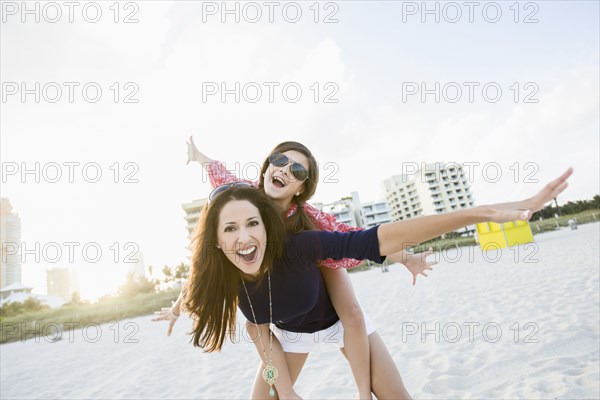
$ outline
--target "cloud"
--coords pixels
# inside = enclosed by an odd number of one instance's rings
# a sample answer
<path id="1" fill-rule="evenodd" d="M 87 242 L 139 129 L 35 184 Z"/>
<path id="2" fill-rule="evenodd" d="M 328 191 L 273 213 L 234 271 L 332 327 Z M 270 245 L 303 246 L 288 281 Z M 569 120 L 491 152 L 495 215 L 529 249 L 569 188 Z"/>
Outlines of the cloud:
<path id="1" fill-rule="evenodd" d="M 473 179 L 475 196 L 481 203 L 504 199 L 516 199 L 530 194 L 542 184 L 558 175 L 571 164 L 577 171 L 571 181 L 571 187 L 565 195 L 574 198 L 590 197 L 598 192 L 598 79 L 596 66 L 583 66 L 564 71 L 546 84 L 540 91 L 537 104 L 507 102 L 500 104 L 469 105 L 458 107 L 452 104 L 423 104 L 413 105 L 369 102 L 369 108 L 361 109 L 346 119 L 340 118 L 339 135 L 327 140 L 340 167 L 340 184 L 337 188 L 342 194 L 363 187 L 362 197 L 368 199 L 376 197 L 378 182 L 402 171 L 401 162 L 478 162 Z M 488 177 L 483 170 L 487 163 L 499 163 L 503 176 L 499 182 L 493 182 L 494 165 L 489 165 Z M 337 198 L 333 187 L 326 187 L 324 191 L 318 190 L 327 199 Z M 524 183 L 525 178 L 540 181 L 537 185 Z M 356 90 L 359 94 L 362 87 L 358 84 Z"/>

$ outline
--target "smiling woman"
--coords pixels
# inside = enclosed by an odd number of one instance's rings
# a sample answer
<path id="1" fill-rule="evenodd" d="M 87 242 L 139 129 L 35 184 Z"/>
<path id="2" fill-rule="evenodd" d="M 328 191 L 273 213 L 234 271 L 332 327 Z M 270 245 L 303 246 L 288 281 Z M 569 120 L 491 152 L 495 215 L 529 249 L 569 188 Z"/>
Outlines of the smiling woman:
<path id="1" fill-rule="evenodd" d="M 364 231 L 345 232 L 305 231 L 295 234 L 285 233 L 282 217 L 262 191 L 251 188 L 239 188 L 231 184 L 205 207 L 192 262 L 189 291 L 186 296 L 186 307 L 194 317 L 194 344 L 208 351 L 221 350 L 227 330 L 233 340 L 235 333 L 236 305 L 257 330 L 264 366 L 262 375 L 274 397 L 274 383 L 287 386 L 294 381 L 306 358 L 295 359 L 298 346 L 304 346 L 313 340 L 313 333 L 322 334 L 340 322 L 328 296 L 316 262 L 329 257 L 337 259 L 348 257 L 381 262 L 383 256 L 400 251 L 410 244 L 421 242 L 467 225 L 479 222 L 491 222 L 502 223 L 519 219 L 527 219 L 567 187 L 566 181 L 573 171 L 569 169 L 535 196 L 523 201 L 497 204 L 381 225 Z M 372 388 L 378 398 L 410 398 L 394 365 L 382 352 L 376 333 L 371 333 L 371 360 Z M 289 344 L 281 333 L 286 331 L 300 334 L 300 340 L 296 336 L 291 346 L 296 350 L 285 350 Z M 269 332 L 269 353 L 262 339 L 262 332 Z M 285 357 L 280 353 L 283 346 Z"/>
<path id="2" fill-rule="evenodd" d="M 169 319 L 169 335 L 185 298 L 186 309 L 195 316 L 194 341 L 208 351 L 220 350 L 228 330 L 233 340 L 236 303 L 250 323 L 247 327 L 262 361 L 252 392 L 251 398 L 264 398 L 270 393 L 289 398 L 297 398 L 293 386 L 301 371 L 309 353 L 317 343 L 334 335 L 339 346 L 350 362 L 361 398 L 371 398 L 371 391 L 379 398 L 409 398 L 393 360 L 375 329 L 363 315 L 344 270 L 340 269 L 358 265 L 357 259 L 369 259 L 380 262 L 383 253 L 391 258 L 408 243 L 419 242 L 479 221 L 501 222 L 505 220 L 526 219 L 545 202 L 565 189 L 570 170 L 550 184 L 535 197 L 519 202 L 508 203 L 386 225 L 362 232 L 335 222 L 334 218 L 315 209 L 305 202 L 314 194 L 318 180 L 318 170 L 313 156 L 305 146 L 296 142 L 284 142 L 275 147 L 263 164 L 257 191 L 250 182 L 241 183 L 218 162 L 199 153 L 190 137 L 188 160 L 199 161 L 207 170 L 214 188 L 195 242 L 191 245 L 195 248 L 189 290 L 181 296 L 171 309 L 162 310 L 156 320 Z M 408 268 L 415 275 L 431 268 L 431 264 L 417 256 L 420 262 Z M 296 336 L 292 333 L 299 333 L 302 339 L 291 342 L 285 338 Z M 285 234 L 278 228 L 282 215 L 285 222 Z M 269 336 L 269 353 L 261 339 Z M 312 231 L 315 226 L 319 229 L 344 232 Z M 265 193 L 272 199 L 265 204 Z M 314 266 L 329 266 L 320 271 Z M 357 351 L 351 358 L 350 349 Z"/>
<path id="3" fill-rule="evenodd" d="M 228 203 L 224 206 L 219 220 L 218 233 L 218 246 L 232 263 L 245 274 L 255 277 L 258 277 L 260 266 L 262 263 L 267 239 L 263 221 L 258 210 L 249 201 L 237 201 Z"/>
<path id="4" fill-rule="evenodd" d="M 226 183 L 235 183 L 236 187 L 253 185 L 263 190 L 274 202 L 279 213 L 284 216 L 286 230 L 295 233 L 312 229 L 346 231 L 359 229 L 336 222 L 333 216 L 318 210 L 306 202 L 315 192 L 319 179 L 319 172 L 316 160 L 308 148 L 300 143 L 293 141 L 282 142 L 273 149 L 262 165 L 260 175 L 260 181 L 256 183 L 242 182 L 219 162 L 208 158 L 197 149 L 191 136 L 188 145 L 188 161 L 198 161 L 207 170 L 212 186 L 216 189 L 210 194 L 209 199 L 227 189 Z M 364 316 L 354 292 L 345 268 L 356 266 L 360 261 L 348 259 L 343 260 L 325 260 L 320 263 L 321 271 L 329 295 L 344 328 L 339 330 L 343 335 L 343 346 L 342 351 L 350 363 L 360 398 L 371 398 L 369 343 Z M 429 269 L 432 264 L 418 256 L 412 257 L 408 256 L 402 262 L 415 268 L 413 274 Z M 172 310 L 166 309 L 162 318 L 171 319 L 167 333 L 170 334 L 183 299 L 181 295 Z M 252 393 L 252 397 L 262 397 L 264 393 L 264 382 L 257 377 Z M 292 396 L 291 384 L 278 388 L 279 393 Z M 300 362 L 295 363 L 297 373 L 299 373 L 303 363 L 300 356 Z M 309 349 L 303 347 L 302 352 L 305 359 Z M 374 328 L 370 325 L 372 333 Z"/>
<path id="5" fill-rule="evenodd" d="M 275 202 L 279 209 L 285 212 L 287 230 L 295 233 L 300 231 L 314 229 L 315 225 L 304 209 L 298 210 L 298 208 L 304 208 L 305 203 L 315 194 L 319 178 L 319 171 L 317 163 L 311 152 L 304 145 L 291 141 L 281 143 L 275 147 L 268 158 L 263 162 L 258 188 L 263 190 L 268 197 Z"/>
<path id="6" fill-rule="evenodd" d="M 235 185 L 227 184 L 227 189 L 216 196 L 212 196 L 213 200 L 204 207 L 194 247 L 187 308 L 197 316 L 197 322 L 195 326 L 193 342 L 207 351 L 213 351 L 221 349 L 227 330 L 232 338 L 235 333 L 236 311 L 240 278 L 254 279 L 266 273 L 276 258 L 281 257 L 283 245 L 277 241 L 267 247 L 267 231 L 275 237 L 282 237 L 285 231 L 282 219 L 272 203 L 265 196 L 259 196 L 259 191 L 253 188 L 237 189 Z M 254 260 L 245 261 L 237 251 L 250 249 L 255 246 Z"/>

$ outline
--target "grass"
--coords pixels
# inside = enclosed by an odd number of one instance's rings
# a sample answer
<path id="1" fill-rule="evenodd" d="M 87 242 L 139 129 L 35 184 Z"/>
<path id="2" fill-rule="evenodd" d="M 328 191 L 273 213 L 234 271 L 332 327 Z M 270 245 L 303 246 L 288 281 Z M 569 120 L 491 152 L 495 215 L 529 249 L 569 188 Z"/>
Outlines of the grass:
<path id="1" fill-rule="evenodd" d="M 529 222 L 532 229 L 533 234 L 541 233 L 558 229 L 560 227 L 568 227 L 568 219 L 574 219 L 579 224 L 583 224 L 592 222 L 596 222 L 600 220 L 600 212 L 599 208 L 594 210 L 588 210 L 575 214 L 560 216 L 557 218 L 546 219 L 542 221 L 537 220 Z"/>
<path id="2" fill-rule="evenodd" d="M 131 298 L 116 297 L 93 304 L 87 305 L 67 305 L 57 309 L 45 310 L 37 312 L 21 314 L 16 316 L 3 318 L 0 322 L 0 343 L 12 342 L 42 336 L 53 335 L 56 327 L 66 330 L 77 329 L 89 324 L 100 324 L 144 315 L 148 315 L 162 307 L 167 307 L 171 305 L 171 301 L 176 299 L 179 294 L 179 289 L 172 289 L 158 293 L 141 294 Z"/>

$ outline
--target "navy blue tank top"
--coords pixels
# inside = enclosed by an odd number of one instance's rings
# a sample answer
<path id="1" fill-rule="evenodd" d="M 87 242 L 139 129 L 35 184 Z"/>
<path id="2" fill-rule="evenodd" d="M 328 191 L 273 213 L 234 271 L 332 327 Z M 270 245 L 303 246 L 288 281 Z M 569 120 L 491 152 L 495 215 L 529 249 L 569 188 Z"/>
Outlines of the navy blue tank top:
<path id="1" fill-rule="evenodd" d="M 339 319 L 329 298 L 319 269 L 316 262 L 325 258 L 341 259 L 345 258 L 368 259 L 381 264 L 384 258 L 380 254 L 376 226 L 367 230 L 346 232 L 308 231 L 288 236 L 285 243 L 284 256 L 274 261 L 271 274 L 273 322 L 278 328 L 294 332 L 312 333 L 329 327 L 336 323 Z M 259 282 L 245 281 L 257 320 L 258 324 L 269 323 L 269 306 L 268 281 L 266 276 Z M 248 321 L 254 321 L 244 288 L 241 283 L 238 292 L 240 309 Z"/>

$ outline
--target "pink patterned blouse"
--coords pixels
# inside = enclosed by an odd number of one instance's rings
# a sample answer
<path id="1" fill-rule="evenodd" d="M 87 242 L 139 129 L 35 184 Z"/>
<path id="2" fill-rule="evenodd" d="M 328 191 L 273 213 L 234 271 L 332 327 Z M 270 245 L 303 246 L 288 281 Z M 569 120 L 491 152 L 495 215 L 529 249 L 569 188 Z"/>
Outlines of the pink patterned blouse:
<path id="1" fill-rule="evenodd" d="M 338 223 L 333 215 L 321 211 L 307 203 L 303 206 L 305 211 L 314 224 L 316 228 L 320 230 L 345 232 L 349 231 L 362 230 L 362 228 L 352 227 L 342 223 Z M 219 161 L 215 160 L 208 164 L 207 169 L 211 185 L 214 188 L 229 182 L 237 182 L 241 180 L 231 172 Z M 338 260 L 328 259 L 321 262 L 321 266 L 334 269 L 343 268 L 351 268 L 355 267 L 361 263 L 361 261 L 352 259 L 346 259 Z M 295 214 L 298 208 L 296 204 L 292 203 L 285 215 L 286 219 Z M 259 182 L 254 182 L 247 180 L 242 180 L 257 186 Z"/>

